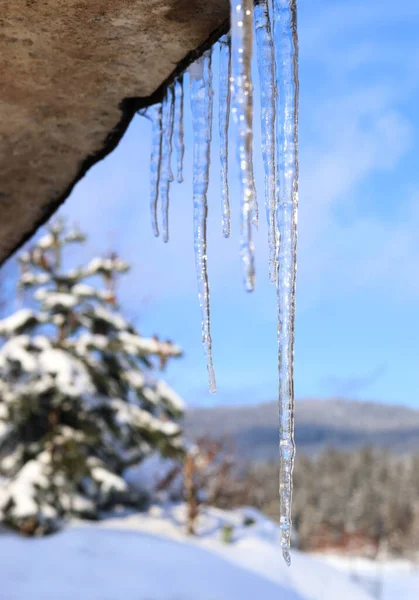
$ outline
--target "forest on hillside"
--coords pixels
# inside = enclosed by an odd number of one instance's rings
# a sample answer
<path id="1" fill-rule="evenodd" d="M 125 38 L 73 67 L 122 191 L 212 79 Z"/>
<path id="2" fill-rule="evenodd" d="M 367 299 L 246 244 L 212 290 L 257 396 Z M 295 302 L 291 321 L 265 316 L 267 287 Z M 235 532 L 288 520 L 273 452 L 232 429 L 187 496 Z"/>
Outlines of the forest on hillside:
<path id="1" fill-rule="evenodd" d="M 379 449 L 363 448 L 357 451 L 345 452 L 329 448 L 314 457 L 305 455 L 297 456 L 294 474 L 293 513 L 293 523 L 295 530 L 295 545 L 306 551 L 333 551 L 370 557 L 399 556 L 414 559 L 418 559 L 419 537 L 419 454 L 399 456 Z M 212 494 L 210 501 L 223 508 L 250 505 L 260 510 L 274 520 L 278 520 L 278 461 L 249 461 L 245 467 L 239 466 L 233 450 L 229 449 L 219 461 L 218 474 L 218 484 L 211 483 Z"/>

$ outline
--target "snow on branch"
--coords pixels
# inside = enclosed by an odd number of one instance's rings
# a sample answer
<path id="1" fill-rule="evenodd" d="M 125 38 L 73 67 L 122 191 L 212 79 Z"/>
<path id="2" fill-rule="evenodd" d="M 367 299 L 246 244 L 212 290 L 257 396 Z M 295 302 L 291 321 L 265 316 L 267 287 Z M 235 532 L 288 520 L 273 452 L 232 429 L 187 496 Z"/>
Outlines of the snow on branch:
<path id="1" fill-rule="evenodd" d="M 0 321 L 0 336 L 5 337 L 9 337 L 13 335 L 18 335 L 24 331 L 36 327 L 40 322 L 38 317 L 32 310 L 26 309 L 21 309 L 14 314 L 1 320 Z"/>
<path id="2" fill-rule="evenodd" d="M 170 437 L 180 435 L 180 429 L 179 425 L 173 422 L 160 420 L 147 411 L 140 408 L 133 404 L 129 404 L 122 400 L 118 399 L 114 399 L 110 401 L 110 406 L 115 415 L 116 422 L 121 426 L 134 427 L 141 431 L 148 432 L 159 433 Z"/>
<path id="3" fill-rule="evenodd" d="M 129 270 L 129 265 L 124 261 L 116 257 L 114 258 L 98 258 L 92 259 L 84 271 L 86 276 L 91 276 L 100 274 L 104 275 L 108 275 L 114 272 L 124 273 Z"/>
<path id="4" fill-rule="evenodd" d="M 143 338 L 138 335 L 124 331 L 118 334 L 118 338 L 124 345 L 127 352 L 132 354 L 141 356 L 156 355 L 163 358 L 178 357 L 182 355 L 182 350 L 179 346 L 175 345 L 170 342 L 161 342 L 156 338 Z"/>
<path id="5" fill-rule="evenodd" d="M 77 297 L 69 293 L 59 292 L 52 291 L 45 288 L 41 288 L 36 291 L 34 295 L 35 299 L 43 303 L 43 309 L 56 310 L 69 310 L 75 307 L 78 301 Z"/>
<path id="6" fill-rule="evenodd" d="M 109 290 L 98 290 L 91 286 L 84 284 L 78 283 L 71 288 L 71 293 L 75 295 L 79 300 L 84 299 L 95 299 L 100 301 L 111 302 L 113 299 L 113 293 Z"/>
<path id="7" fill-rule="evenodd" d="M 158 380 L 156 387 L 156 391 L 164 405 L 172 412 L 173 410 L 175 413 L 183 413 L 185 406 L 184 402 L 176 392 L 163 380 Z"/>
<path id="8" fill-rule="evenodd" d="M 25 271 L 27 272 L 22 273 L 19 280 L 19 287 L 25 287 L 41 285 L 45 284 L 51 281 L 51 275 L 47 273 L 34 273 L 29 271 Z"/>

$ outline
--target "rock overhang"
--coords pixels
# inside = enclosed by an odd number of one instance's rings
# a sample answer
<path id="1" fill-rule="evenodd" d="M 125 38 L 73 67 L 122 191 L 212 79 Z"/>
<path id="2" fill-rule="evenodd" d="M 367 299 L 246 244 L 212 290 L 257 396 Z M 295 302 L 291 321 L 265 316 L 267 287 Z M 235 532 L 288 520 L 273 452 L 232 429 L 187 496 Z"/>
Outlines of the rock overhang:
<path id="1" fill-rule="evenodd" d="M 74 186 L 91 166 L 109 154 L 119 142 L 136 111 L 163 98 L 167 86 L 192 62 L 214 43 L 228 28 L 229 4 L 226 0 L 25 0 L 0 0 L 0 165 L 0 264 L 4 261 L 34 233 L 57 209 L 68 196 Z"/>

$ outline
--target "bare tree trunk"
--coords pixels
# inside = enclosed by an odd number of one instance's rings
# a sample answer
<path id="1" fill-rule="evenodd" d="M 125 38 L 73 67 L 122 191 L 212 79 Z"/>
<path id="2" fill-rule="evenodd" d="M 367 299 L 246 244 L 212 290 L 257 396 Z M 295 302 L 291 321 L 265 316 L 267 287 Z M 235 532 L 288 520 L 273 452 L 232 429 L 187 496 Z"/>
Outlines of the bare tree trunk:
<path id="1" fill-rule="evenodd" d="M 198 514 L 198 504 L 197 491 L 195 483 L 195 472 L 196 470 L 195 459 L 192 453 L 188 453 L 185 458 L 184 477 L 184 486 L 185 498 L 187 506 L 187 531 L 188 535 L 195 535 L 195 527 Z"/>

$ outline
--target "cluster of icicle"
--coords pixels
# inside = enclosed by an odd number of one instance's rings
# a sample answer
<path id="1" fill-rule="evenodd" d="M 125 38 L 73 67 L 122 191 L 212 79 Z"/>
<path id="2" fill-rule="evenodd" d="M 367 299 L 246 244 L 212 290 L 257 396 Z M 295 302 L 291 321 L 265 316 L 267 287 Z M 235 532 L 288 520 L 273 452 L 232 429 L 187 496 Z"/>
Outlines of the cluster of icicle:
<path id="1" fill-rule="evenodd" d="M 279 380 L 281 544 L 285 561 L 290 564 L 292 477 L 294 458 L 294 400 L 293 377 L 298 185 L 298 50 L 296 0 L 231 0 L 231 32 L 219 40 L 219 90 L 218 123 L 220 144 L 221 200 L 222 231 L 225 237 L 230 237 L 230 206 L 228 181 L 229 129 L 230 114 L 235 127 L 235 146 L 240 176 L 241 228 L 241 253 L 246 291 L 253 291 L 255 277 L 252 226 L 258 226 L 259 215 L 253 171 L 252 149 L 253 139 L 253 88 L 251 70 L 253 42 L 255 36 L 260 90 L 262 146 L 265 179 L 265 207 L 268 225 L 269 265 L 269 280 L 276 284 L 278 308 Z M 199 300 L 202 313 L 202 337 L 207 360 L 210 392 L 216 389 L 211 347 L 209 293 L 207 270 L 206 227 L 213 108 L 212 69 L 212 53 L 216 46 L 189 67 L 190 99 L 194 139 L 193 160 L 193 203 L 194 241 Z M 177 150 L 176 181 L 182 182 L 184 147 L 183 120 L 183 75 L 168 89 L 163 103 L 152 106 L 144 113 L 152 122 L 151 183 L 151 215 L 154 234 L 159 236 L 158 207 L 160 202 L 162 235 L 164 241 L 168 241 L 169 188 L 174 179 L 171 164 L 172 146 Z"/>

